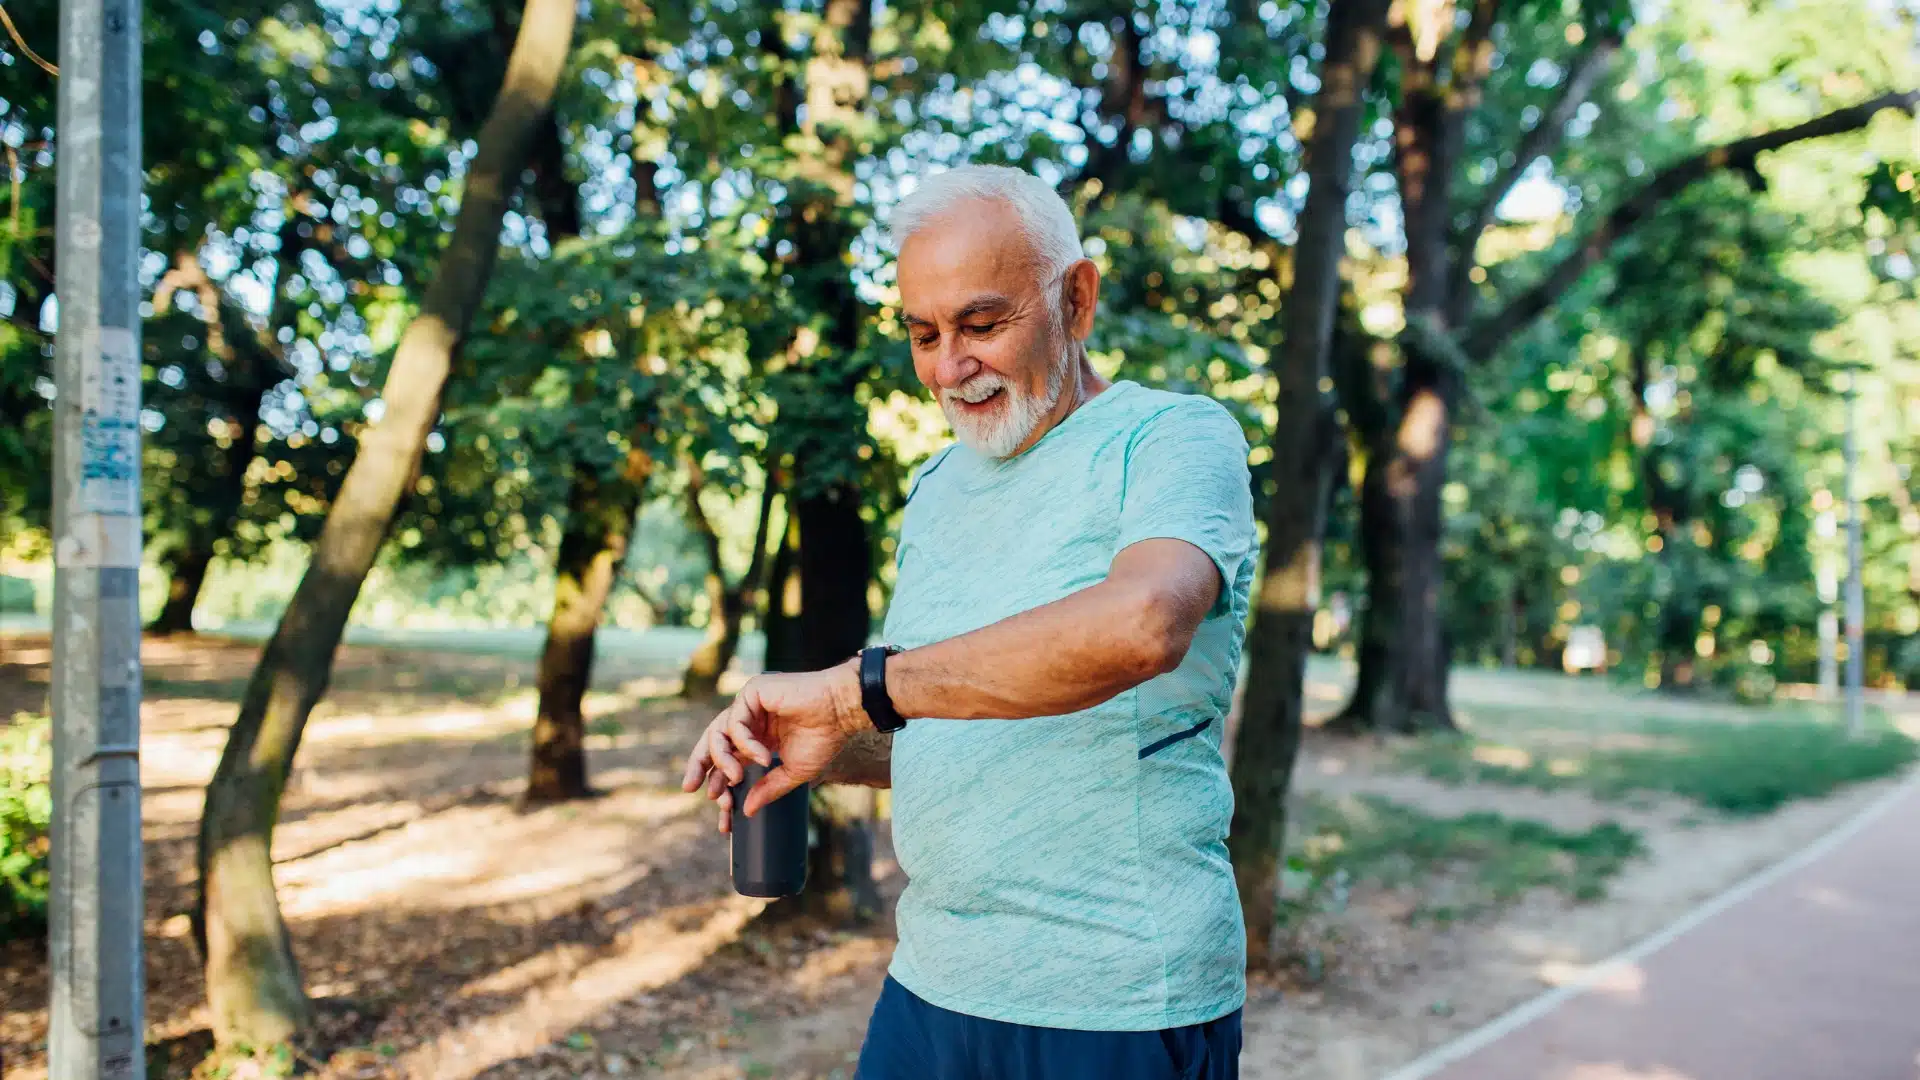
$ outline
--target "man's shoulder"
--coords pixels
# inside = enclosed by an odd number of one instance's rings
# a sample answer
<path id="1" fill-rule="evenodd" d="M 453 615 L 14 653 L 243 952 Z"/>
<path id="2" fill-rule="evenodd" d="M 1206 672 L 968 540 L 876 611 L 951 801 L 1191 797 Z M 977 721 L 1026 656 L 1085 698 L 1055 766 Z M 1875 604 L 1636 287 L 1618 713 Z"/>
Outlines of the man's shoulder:
<path id="1" fill-rule="evenodd" d="M 913 470 L 908 486 L 907 501 L 911 502 L 915 494 L 923 484 L 945 464 L 957 448 L 958 443 L 950 443 L 937 450 Z"/>
<path id="2" fill-rule="evenodd" d="M 1244 446 L 1244 435 L 1239 422 L 1223 404 L 1208 396 L 1134 385 L 1125 398 L 1123 423 L 1130 428 L 1135 442 L 1151 435 L 1158 439 L 1217 441 Z"/>

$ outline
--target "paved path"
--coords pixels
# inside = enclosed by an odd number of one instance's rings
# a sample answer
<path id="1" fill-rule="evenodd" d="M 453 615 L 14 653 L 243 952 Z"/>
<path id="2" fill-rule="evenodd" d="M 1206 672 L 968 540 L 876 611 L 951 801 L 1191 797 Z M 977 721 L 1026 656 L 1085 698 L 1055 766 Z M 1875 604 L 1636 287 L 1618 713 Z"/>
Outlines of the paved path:
<path id="1" fill-rule="evenodd" d="M 1920 1080 L 1920 782 L 1909 782 L 1862 827 L 1728 904 L 1650 950 L 1637 950 L 1591 988 L 1435 1072 L 1417 1065 L 1395 1076 L 1401 1080 Z"/>

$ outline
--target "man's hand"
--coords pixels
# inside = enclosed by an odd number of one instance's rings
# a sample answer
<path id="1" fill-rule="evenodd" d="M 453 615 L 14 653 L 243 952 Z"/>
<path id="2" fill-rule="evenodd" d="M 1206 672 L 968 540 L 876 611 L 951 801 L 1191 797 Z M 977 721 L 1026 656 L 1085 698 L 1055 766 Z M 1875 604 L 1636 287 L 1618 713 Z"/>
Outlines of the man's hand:
<path id="1" fill-rule="evenodd" d="M 720 808 L 720 830 L 730 831 L 733 808 L 729 788 L 743 780 L 746 760 L 769 766 L 776 753 L 782 762 L 750 790 L 742 811 L 750 817 L 766 805 L 822 774 L 853 734 L 872 728 L 861 705 L 857 661 L 818 672 L 758 676 L 747 683 L 731 704 L 712 721 L 690 754 L 682 785 L 689 793 L 704 787 Z"/>

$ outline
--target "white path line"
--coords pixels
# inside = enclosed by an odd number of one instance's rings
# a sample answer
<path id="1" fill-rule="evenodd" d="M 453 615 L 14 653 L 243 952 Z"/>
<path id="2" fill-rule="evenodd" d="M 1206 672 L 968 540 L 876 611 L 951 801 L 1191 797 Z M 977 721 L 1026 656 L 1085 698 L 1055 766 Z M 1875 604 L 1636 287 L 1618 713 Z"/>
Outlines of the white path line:
<path id="1" fill-rule="evenodd" d="M 1797 853 L 1758 872 L 1698 906 L 1672 924 L 1607 960 L 1586 968 L 1568 982 L 1543 993 L 1478 1028 L 1460 1036 L 1391 1073 L 1383 1080 L 1426 1080 L 1457 1061 L 1521 1029 L 1628 966 L 1635 965 L 1688 932 L 1799 869 L 1823 857 L 1854 836 L 1904 798 L 1920 791 L 1920 773 L 1916 773 L 1880 798 Z"/>

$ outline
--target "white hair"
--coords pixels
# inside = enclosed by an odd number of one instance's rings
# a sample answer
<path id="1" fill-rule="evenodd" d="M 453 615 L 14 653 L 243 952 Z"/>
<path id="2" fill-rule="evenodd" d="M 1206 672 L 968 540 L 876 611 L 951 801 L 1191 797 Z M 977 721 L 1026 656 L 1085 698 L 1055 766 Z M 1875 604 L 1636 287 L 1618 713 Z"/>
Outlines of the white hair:
<path id="1" fill-rule="evenodd" d="M 1053 187 L 1029 172 L 1008 166 L 965 165 L 922 178 L 916 188 L 896 204 L 887 220 L 888 235 L 896 255 L 913 233 L 954 210 L 959 204 L 976 199 L 1001 201 L 1011 207 L 1044 273 L 1049 277 L 1063 273 L 1067 267 L 1084 257 L 1079 228 L 1068 205 Z"/>

